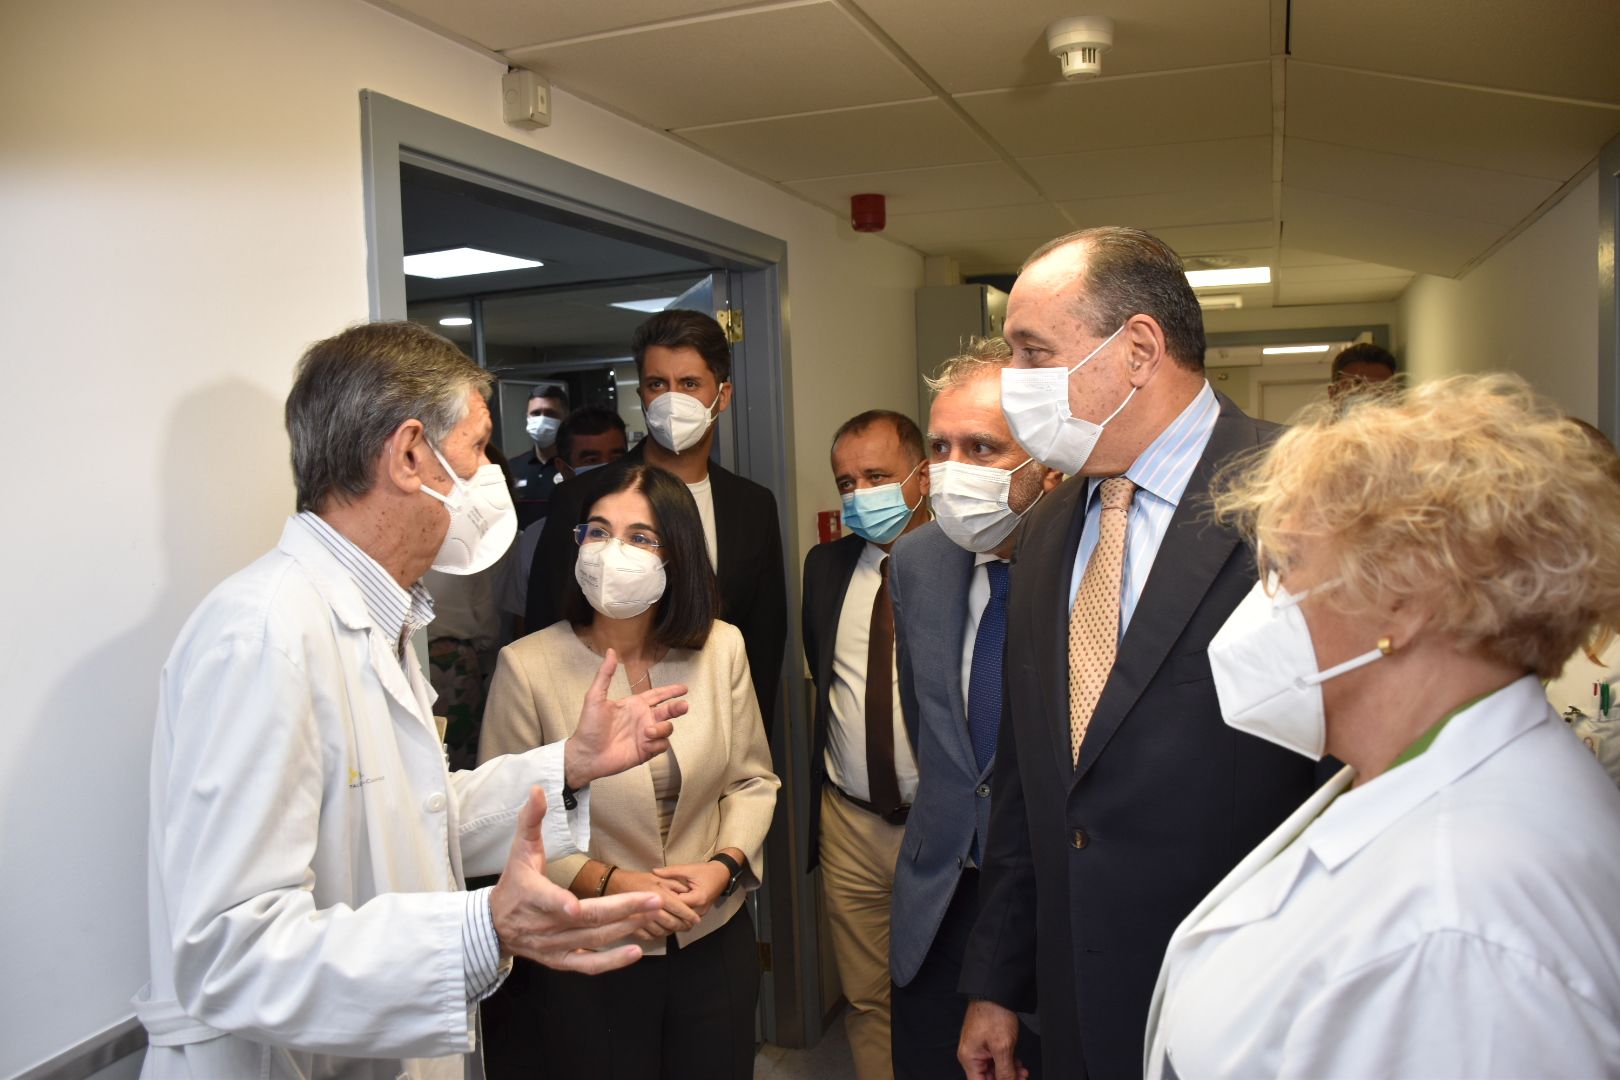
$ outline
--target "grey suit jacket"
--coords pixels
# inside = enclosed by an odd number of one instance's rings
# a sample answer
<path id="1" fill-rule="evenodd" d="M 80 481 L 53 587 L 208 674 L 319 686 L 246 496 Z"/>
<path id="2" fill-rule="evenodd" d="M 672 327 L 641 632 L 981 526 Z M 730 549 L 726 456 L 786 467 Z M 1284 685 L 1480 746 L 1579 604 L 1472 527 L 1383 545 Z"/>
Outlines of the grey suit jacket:
<path id="1" fill-rule="evenodd" d="M 897 660 L 904 718 L 918 762 L 919 788 L 910 810 L 893 886 L 890 950 L 891 977 L 897 985 L 908 985 L 926 958 L 978 836 L 982 852 L 989 825 L 989 768 L 978 770 L 971 743 L 960 671 L 974 556 L 948 539 L 937 524 L 932 522 L 903 537 L 894 547 L 890 586 L 895 615 Z"/>

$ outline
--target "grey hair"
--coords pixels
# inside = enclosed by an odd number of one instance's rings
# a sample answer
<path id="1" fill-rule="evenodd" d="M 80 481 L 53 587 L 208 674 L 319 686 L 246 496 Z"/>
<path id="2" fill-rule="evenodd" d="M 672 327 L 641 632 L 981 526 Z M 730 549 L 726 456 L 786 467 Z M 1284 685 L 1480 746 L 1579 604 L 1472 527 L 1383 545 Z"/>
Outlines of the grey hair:
<path id="1" fill-rule="evenodd" d="M 467 413 L 469 391 L 488 395 L 492 379 L 449 341 L 413 322 L 364 323 L 310 346 L 298 363 L 284 411 L 299 511 L 318 511 L 330 497 L 345 500 L 365 495 L 375 482 L 377 462 L 386 442 L 407 419 L 421 420 L 428 441 L 437 448 Z"/>
<path id="2" fill-rule="evenodd" d="M 1010 363 L 1012 354 L 1009 344 L 1001 337 L 983 338 L 970 337 L 961 353 L 944 361 L 934 376 L 925 376 L 924 380 L 929 389 L 936 394 L 959 387 L 971 380 L 997 373 Z"/>

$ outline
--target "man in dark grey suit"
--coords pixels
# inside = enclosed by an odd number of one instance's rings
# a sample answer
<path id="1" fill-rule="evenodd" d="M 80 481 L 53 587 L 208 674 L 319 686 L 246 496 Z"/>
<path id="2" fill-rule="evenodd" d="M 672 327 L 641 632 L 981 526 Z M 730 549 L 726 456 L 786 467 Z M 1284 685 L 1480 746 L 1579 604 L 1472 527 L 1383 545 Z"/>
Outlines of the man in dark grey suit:
<path id="1" fill-rule="evenodd" d="M 935 391 L 926 437 L 935 520 L 897 542 L 891 579 L 902 709 L 919 765 L 919 785 L 906 826 L 894 886 L 890 947 L 894 1075 L 901 1080 L 930 1080 L 955 1074 L 958 1034 L 968 1002 L 956 989 L 969 933 L 978 914 L 979 864 L 989 827 L 991 770 L 1001 711 L 1008 563 L 1022 518 L 1063 477 L 1032 459 L 1012 437 L 1000 407 L 1000 374 L 1011 354 L 1004 341 L 975 341 L 965 353 L 948 361 L 930 385 Z M 1026 1028 L 1018 1040 L 1026 1061 L 1036 1060 L 1037 1036 Z"/>

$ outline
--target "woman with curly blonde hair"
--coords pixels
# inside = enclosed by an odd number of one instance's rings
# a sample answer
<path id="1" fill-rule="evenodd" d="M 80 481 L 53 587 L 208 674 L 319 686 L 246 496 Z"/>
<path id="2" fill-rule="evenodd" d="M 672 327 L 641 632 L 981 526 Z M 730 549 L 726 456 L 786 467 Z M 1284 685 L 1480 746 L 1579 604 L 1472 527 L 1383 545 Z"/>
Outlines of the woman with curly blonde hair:
<path id="1" fill-rule="evenodd" d="M 1593 633 L 1620 623 L 1620 501 L 1601 451 L 1513 376 L 1457 377 L 1323 407 L 1217 486 L 1216 513 L 1248 534 L 1262 566 L 1261 581 L 1208 647 L 1217 691 L 1228 724 L 1315 758 L 1336 756 L 1346 767 L 1249 856 L 1183 922 L 1169 944 L 1148 1022 L 1145 1070 L 1148 1076 L 1609 1076 L 1620 1061 L 1620 792 L 1551 710 L 1541 687 Z"/>

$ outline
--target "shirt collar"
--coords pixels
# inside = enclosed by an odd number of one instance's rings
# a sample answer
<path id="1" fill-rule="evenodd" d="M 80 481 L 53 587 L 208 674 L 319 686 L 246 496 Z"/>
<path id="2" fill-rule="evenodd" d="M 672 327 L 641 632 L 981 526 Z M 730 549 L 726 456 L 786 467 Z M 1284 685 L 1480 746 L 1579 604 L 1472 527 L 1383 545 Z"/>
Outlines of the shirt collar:
<path id="1" fill-rule="evenodd" d="M 427 588 L 419 581 L 408 592 L 370 556 L 315 513 L 304 510 L 295 517 L 342 566 L 358 587 L 373 623 L 399 646 L 417 630 L 429 624 L 434 616 L 433 602 Z"/>
<path id="2" fill-rule="evenodd" d="M 1144 491 L 1173 506 L 1177 506 L 1208 443 L 1220 412 L 1219 403 L 1209 383 L 1205 381 L 1200 390 L 1175 419 L 1161 431 L 1124 474 L 1134 483 L 1138 492 Z M 1087 490 L 1088 502 L 1104 478 L 1092 477 Z"/>
<path id="3" fill-rule="evenodd" d="M 975 559 L 974 564 L 975 568 L 987 565 L 992 562 L 1003 561 L 1000 557 L 993 552 L 985 552 L 981 553 L 975 553 Z"/>
<path id="4" fill-rule="evenodd" d="M 1534 676 L 1527 675 L 1461 710 L 1440 730 L 1426 752 L 1340 795 L 1302 839 L 1330 872 L 1338 868 L 1421 803 L 1468 772 L 1536 724 L 1555 719 L 1540 683 Z"/>

